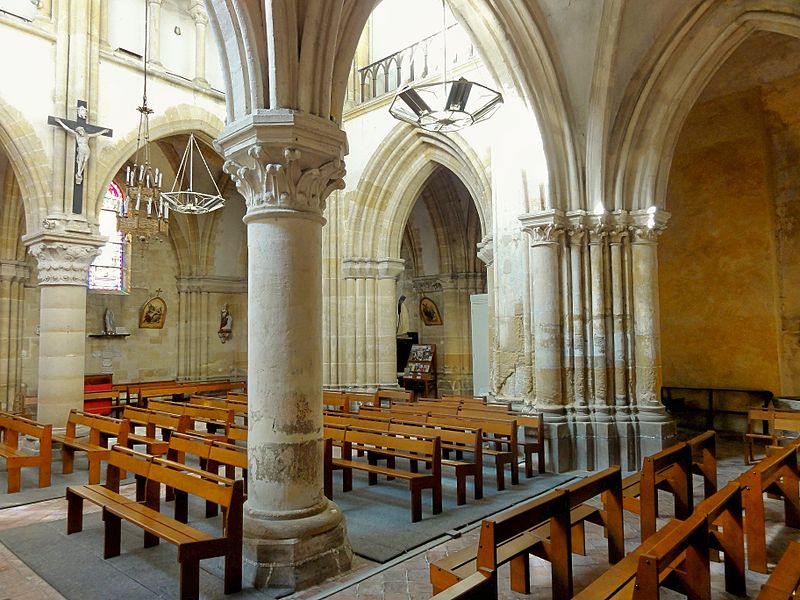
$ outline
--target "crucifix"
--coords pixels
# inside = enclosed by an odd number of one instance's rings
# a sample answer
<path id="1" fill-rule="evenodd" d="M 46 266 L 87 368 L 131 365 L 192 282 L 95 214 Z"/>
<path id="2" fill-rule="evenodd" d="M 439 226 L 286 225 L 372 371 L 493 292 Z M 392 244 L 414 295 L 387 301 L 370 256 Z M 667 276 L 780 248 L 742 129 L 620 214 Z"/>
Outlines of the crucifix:
<path id="1" fill-rule="evenodd" d="M 72 210 L 73 214 L 81 214 L 83 209 L 83 178 L 90 155 L 89 140 L 100 135 L 111 137 L 113 133 L 111 129 L 88 124 L 87 120 L 88 110 L 86 100 L 77 100 L 77 117 L 75 121 L 52 116 L 48 116 L 48 125 L 59 126 L 75 138 L 75 160 L 76 166 L 74 176 L 73 199 Z"/>

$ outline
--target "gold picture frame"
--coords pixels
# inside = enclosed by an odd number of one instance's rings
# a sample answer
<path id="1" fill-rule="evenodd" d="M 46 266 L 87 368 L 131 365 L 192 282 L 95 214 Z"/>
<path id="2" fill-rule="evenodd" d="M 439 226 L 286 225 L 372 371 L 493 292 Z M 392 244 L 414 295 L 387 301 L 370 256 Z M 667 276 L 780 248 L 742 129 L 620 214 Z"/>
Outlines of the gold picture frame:
<path id="1" fill-rule="evenodd" d="M 154 296 L 145 302 L 140 313 L 139 324 L 139 328 L 152 329 L 163 329 L 167 312 L 167 306 L 165 301 L 159 296 Z"/>
<path id="2" fill-rule="evenodd" d="M 440 312 L 435 302 L 431 299 L 427 297 L 422 297 L 420 301 L 419 308 L 420 316 L 425 326 L 440 326 L 443 324 Z"/>

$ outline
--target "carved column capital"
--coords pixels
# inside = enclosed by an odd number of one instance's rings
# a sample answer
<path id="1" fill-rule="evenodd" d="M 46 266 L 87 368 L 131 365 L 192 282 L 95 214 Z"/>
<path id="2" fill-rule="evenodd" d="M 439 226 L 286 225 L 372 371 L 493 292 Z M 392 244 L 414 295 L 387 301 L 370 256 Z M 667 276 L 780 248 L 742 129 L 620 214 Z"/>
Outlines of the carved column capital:
<path id="1" fill-rule="evenodd" d="M 580 246 L 586 238 L 589 231 L 589 221 L 585 211 L 574 211 L 566 214 L 567 223 L 566 232 L 569 237 L 570 245 L 575 246 Z"/>
<path id="2" fill-rule="evenodd" d="M 524 231 L 530 235 L 531 239 L 531 246 L 536 246 L 546 244 L 556 244 L 564 233 L 566 226 L 565 214 L 561 211 L 552 209 L 536 213 L 522 215 L 520 218 Z"/>
<path id="3" fill-rule="evenodd" d="M 655 244 L 659 235 L 666 229 L 666 224 L 671 215 L 667 212 L 654 207 L 648 209 L 633 211 L 630 214 L 632 223 L 631 228 L 634 236 L 633 241 L 639 244 Z"/>
<path id="4" fill-rule="evenodd" d="M 350 257 L 342 259 L 342 274 L 345 279 L 373 279 L 377 277 L 379 272 L 378 263 L 374 259 L 358 257 Z"/>
<path id="5" fill-rule="evenodd" d="M 294 147 L 284 147 L 281 159 L 276 161 L 271 153 L 266 152 L 262 144 L 256 143 L 248 149 L 247 154 L 251 160 L 251 165 L 244 165 L 234 160 L 226 160 L 223 167 L 224 171 L 230 175 L 246 202 L 248 210 L 245 222 L 257 216 L 268 214 L 272 217 L 285 212 L 306 213 L 322 218 L 326 199 L 333 191 L 344 187 L 343 178 L 345 174 L 344 162 L 338 158 L 325 163 L 315 168 L 301 168 L 302 152 Z"/>
<path id="6" fill-rule="evenodd" d="M 608 214 L 607 227 L 608 228 L 609 242 L 612 245 L 621 245 L 625 237 L 629 237 L 631 226 L 631 221 L 627 211 L 617 211 Z"/>
<path id="7" fill-rule="evenodd" d="M 486 235 L 477 245 L 477 257 L 488 267 L 492 266 L 494 259 L 494 250 L 493 235 Z"/>
<path id="8" fill-rule="evenodd" d="M 205 6 L 204 0 L 192 0 L 189 10 L 190 15 L 196 24 L 204 25 L 208 23 L 208 15 Z"/>
<path id="9" fill-rule="evenodd" d="M 38 277 L 40 285 L 67 285 L 86 286 L 89 267 L 96 256 L 100 254 L 100 248 L 96 245 L 75 243 L 58 240 L 42 240 L 29 245 L 29 252 L 36 258 L 38 265 Z"/>

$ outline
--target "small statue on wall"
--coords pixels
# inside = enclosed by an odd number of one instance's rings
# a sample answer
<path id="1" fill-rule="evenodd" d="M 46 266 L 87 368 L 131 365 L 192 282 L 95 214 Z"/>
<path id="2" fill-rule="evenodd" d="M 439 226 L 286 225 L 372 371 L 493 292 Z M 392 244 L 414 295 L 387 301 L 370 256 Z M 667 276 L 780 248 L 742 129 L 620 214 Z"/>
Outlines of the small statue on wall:
<path id="1" fill-rule="evenodd" d="M 114 315 L 112 310 L 106 307 L 104 314 L 104 329 L 103 333 L 108 335 L 112 335 L 116 334 L 116 328 L 114 319 Z"/>
<path id="2" fill-rule="evenodd" d="M 218 335 L 223 345 L 231 337 L 232 331 L 232 325 L 233 319 L 228 309 L 228 305 L 227 303 L 223 305 L 220 316 L 220 326 L 218 331 Z"/>

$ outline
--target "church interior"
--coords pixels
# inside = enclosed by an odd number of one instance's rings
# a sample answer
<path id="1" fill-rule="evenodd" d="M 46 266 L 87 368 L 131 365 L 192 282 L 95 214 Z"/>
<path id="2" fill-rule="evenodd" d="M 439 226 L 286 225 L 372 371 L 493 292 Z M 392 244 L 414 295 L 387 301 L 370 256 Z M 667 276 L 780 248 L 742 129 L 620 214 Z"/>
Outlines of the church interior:
<path id="1" fill-rule="evenodd" d="M 618 598 L 793 598 L 800 581 L 800 1 L 783 0 L 0 0 L 0 387 L 0 600 L 138 598 Z"/>

